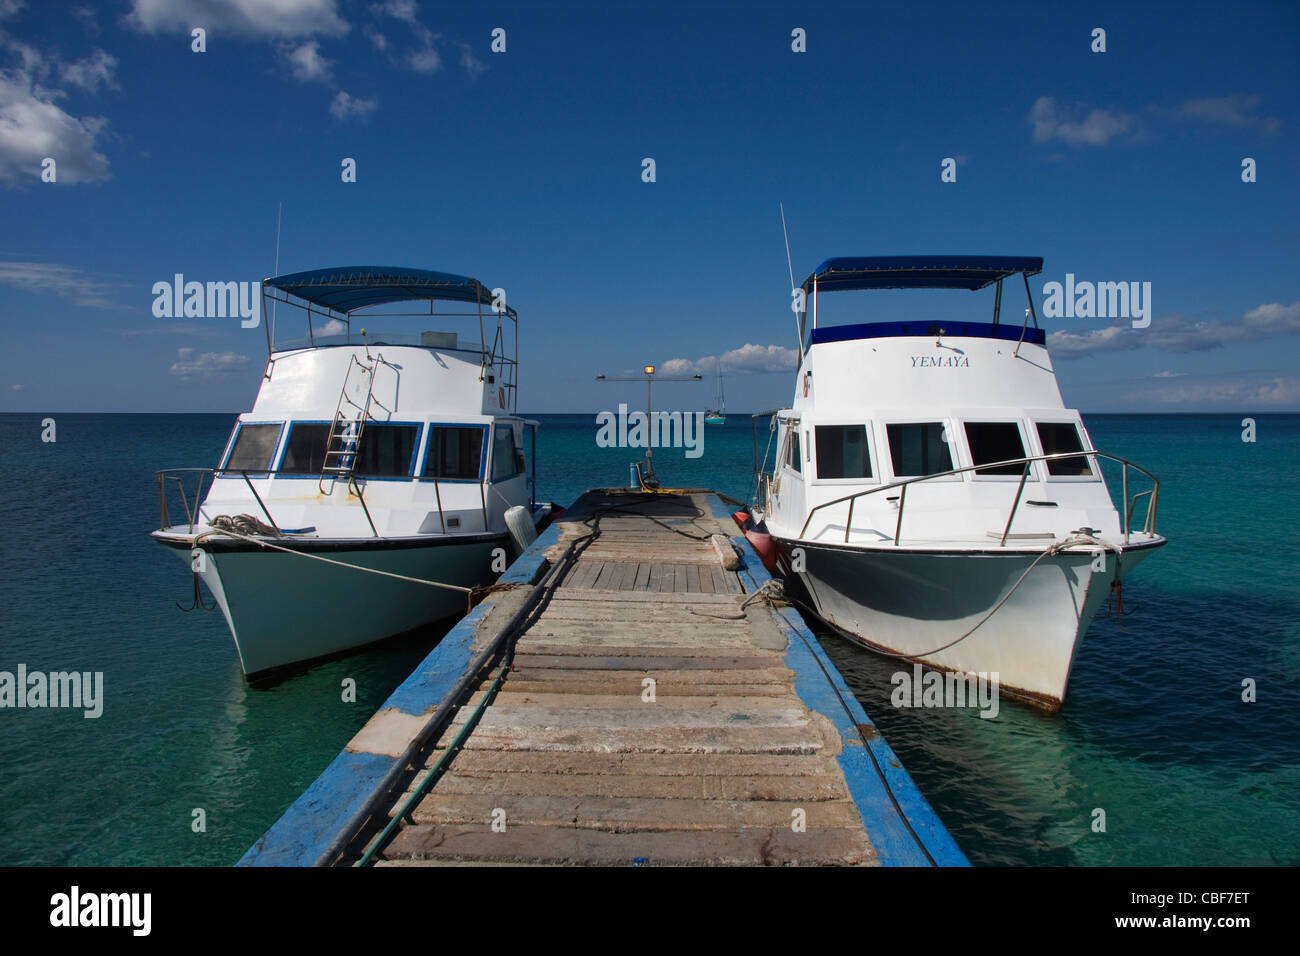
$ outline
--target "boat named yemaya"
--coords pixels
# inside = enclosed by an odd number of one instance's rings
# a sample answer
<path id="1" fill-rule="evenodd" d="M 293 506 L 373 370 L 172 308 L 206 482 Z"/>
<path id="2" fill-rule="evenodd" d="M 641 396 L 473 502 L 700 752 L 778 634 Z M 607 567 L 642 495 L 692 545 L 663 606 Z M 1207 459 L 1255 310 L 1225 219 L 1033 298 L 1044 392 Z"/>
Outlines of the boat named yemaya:
<path id="1" fill-rule="evenodd" d="M 1121 579 L 1165 540 L 1155 530 L 1159 482 L 1134 463 L 1095 449 L 1079 413 L 1064 406 L 1027 280 L 1042 270 L 1041 257 L 909 256 L 828 259 L 803 282 L 805 308 L 799 317 L 799 365 L 792 407 L 768 412 L 776 451 L 773 468 L 761 465 L 753 519 L 771 537 L 784 572 L 799 578 L 817 615 L 848 637 L 879 651 L 960 674 L 998 673 L 1003 691 L 1054 711 L 1062 705 L 1079 641 L 1109 598 L 1122 608 Z M 818 322 L 818 298 L 827 292 L 892 289 L 979 290 L 994 287 L 991 322 L 914 319 L 827 326 Z M 1003 281 L 1019 275 L 1030 303 L 1020 325 L 1001 323 Z M 1122 482 L 1121 510 L 1116 508 L 1102 474 L 1103 462 Z"/>
<path id="2" fill-rule="evenodd" d="M 201 578 L 226 617 L 245 674 L 253 678 L 295 663 L 346 651 L 467 610 L 474 590 L 490 583 L 550 516 L 551 506 L 536 504 L 533 485 L 536 423 L 518 416 L 517 314 L 474 278 L 424 270 L 364 266 L 316 270 L 264 279 L 262 316 L 271 315 L 267 302 L 305 313 L 307 338 L 283 343 L 267 325 L 268 362 L 252 410 L 240 415 L 216 468 L 170 469 L 159 473 L 160 528 L 151 535 L 193 567 L 196 604 Z M 455 330 L 389 334 L 359 325 L 417 318 L 451 319 L 478 329 L 464 341 Z M 185 520 L 172 523 L 168 502 L 180 502 Z M 434 312 L 440 301 L 459 311 Z"/>

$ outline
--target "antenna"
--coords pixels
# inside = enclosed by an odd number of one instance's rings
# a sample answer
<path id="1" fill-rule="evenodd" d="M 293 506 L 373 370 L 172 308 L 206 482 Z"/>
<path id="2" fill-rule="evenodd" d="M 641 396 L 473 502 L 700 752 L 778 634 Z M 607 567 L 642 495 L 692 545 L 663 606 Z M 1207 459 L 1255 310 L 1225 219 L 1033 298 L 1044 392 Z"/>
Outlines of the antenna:
<path id="1" fill-rule="evenodd" d="M 790 281 L 792 292 L 795 286 L 793 275 L 788 235 L 783 207 L 783 203 L 779 203 L 783 228 L 783 233 L 785 237 L 785 243 Z"/>
<path id="2" fill-rule="evenodd" d="M 792 295 L 796 287 L 794 282 L 787 227 L 784 215 L 783 202 L 779 203 L 786 249 L 788 266 Z M 802 315 L 796 319 L 797 327 L 797 336 L 799 348 L 801 366 L 804 358 L 803 343 L 803 332 Z"/>
<path id="3" fill-rule="evenodd" d="M 276 243 L 275 262 L 273 275 L 279 276 L 279 262 L 281 229 L 282 207 L 282 201 L 278 203 L 277 220 L 277 230 Z M 273 342 L 274 340 L 274 330 L 278 299 L 273 299 L 271 323 L 271 336 Z"/>

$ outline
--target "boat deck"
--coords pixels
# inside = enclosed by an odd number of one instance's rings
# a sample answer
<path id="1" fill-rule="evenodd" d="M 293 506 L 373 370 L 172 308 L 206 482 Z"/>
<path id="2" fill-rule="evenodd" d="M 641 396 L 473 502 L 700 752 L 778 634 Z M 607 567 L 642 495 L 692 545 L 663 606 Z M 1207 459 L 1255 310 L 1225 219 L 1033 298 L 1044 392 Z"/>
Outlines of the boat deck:
<path id="1" fill-rule="evenodd" d="M 658 494 L 599 491 L 587 493 L 508 573 L 502 588 L 474 612 L 469 635 L 452 632 L 312 787 L 240 862 L 247 864 L 347 863 L 368 847 L 379 865 L 463 863 L 962 865 L 963 857 L 793 610 L 768 598 L 766 572 L 731 522 L 725 503 L 710 493 Z M 437 696 L 458 668 L 466 694 L 416 754 L 411 742 L 445 701 Z M 499 657 L 465 683 L 466 669 L 523 610 L 523 626 Z M 377 799 L 364 783 L 395 760 L 405 762 L 399 783 Z M 722 563 L 734 540 L 745 556 L 740 570 L 726 570 Z M 401 817 L 393 833 L 375 838 L 390 820 Z M 525 586 L 545 574 L 540 590 Z M 524 592 L 539 595 L 530 610 Z"/>

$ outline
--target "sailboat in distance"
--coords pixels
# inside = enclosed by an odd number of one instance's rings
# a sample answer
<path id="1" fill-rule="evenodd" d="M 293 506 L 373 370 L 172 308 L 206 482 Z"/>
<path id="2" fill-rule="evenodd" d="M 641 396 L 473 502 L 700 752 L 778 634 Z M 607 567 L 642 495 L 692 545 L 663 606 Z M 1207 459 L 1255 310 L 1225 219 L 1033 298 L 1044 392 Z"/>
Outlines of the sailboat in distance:
<path id="1" fill-rule="evenodd" d="M 716 369 L 715 402 L 716 407 L 705 412 L 705 424 L 721 425 L 726 423 L 725 410 L 725 399 L 722 382 L 720 366 L 720 359 L 715 359 Z"/>

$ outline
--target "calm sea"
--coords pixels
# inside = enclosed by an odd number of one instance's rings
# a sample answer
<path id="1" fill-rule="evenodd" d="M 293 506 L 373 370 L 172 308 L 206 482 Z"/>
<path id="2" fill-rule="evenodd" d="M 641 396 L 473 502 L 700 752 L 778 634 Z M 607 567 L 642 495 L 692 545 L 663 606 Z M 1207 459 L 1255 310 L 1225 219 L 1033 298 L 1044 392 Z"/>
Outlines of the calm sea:
<path id="1" fill-rule="evenodd" d="M 1241 441 L 1241 416 L 1093 416 L 1085 416 L 1097 447 L 1142 463 L 1161 477 L 1160 529 L 1172 543 L 1142 564 L 1125 586 L 1129 618 L 1098 621 L 1080 648 L 1065 710 L 1051 717 L 1006 702 L 992 721 L 973 711 L 892 709 L 888 701 L 895 664 L 825 635 L 828 652 L 966 853 L 977 864 L 1300 864 L 1300 485 L 1300 416 L 1257 416 L 1257 442 Z M 70 710 L 0 710 L 0 862 L 7 864 L 229 864 L 236 860 L 318 774 L 442 634 L 434 629 L 314 668 L 268 689 L 248 687 L 220 612 L 179 610 L 193 599 L 188 568 L 147 536 L 157 523 L 156 468 L 212 465 L 225 444 L 233 415 L 60 415 L 55 443 L 41 442 L 41 415 L 0 416 L 0 669 L 103 671 L 106 702 L 98 720 Z M 588 487 L 626 484 L 631 451 L 595 448 L 593 416 L 541 416 L 539 495 L 566 505 Z M 701 459 L 664 449 L 655 456 L 664 484 L 711 487 L 743 500 L 752 493 L 750 419 L 733 415 L 726 426 L 709 427 Z M 1241 701 L 1242 682 L 1249 677 L 1258 686 L 1256 703 Z M 356 703 L 341 699 L 344 678 L 357 681 Z M 1090 827 L 1097 808 L 1105 810 L 1105 833 Z M 197 809 L 207 826 L 196 833 Z"/>

